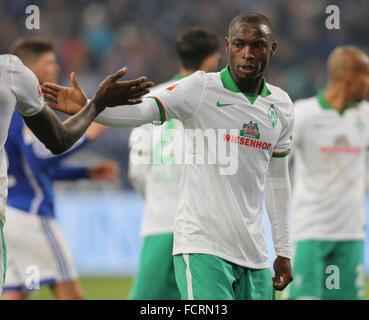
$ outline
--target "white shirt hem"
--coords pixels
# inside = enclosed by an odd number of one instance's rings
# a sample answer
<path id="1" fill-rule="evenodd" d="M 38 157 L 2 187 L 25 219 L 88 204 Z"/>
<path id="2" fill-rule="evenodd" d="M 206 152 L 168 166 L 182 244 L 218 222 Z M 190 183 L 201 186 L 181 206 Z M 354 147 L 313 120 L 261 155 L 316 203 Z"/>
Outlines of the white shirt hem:
<path id="1" fill-rule="evenodd" d="M 265 262 L 261 263 L 251 263 L 253 262 L 237 259 L 235 258 L 222 253 L 215 250 L 211 250 L 202 248 L 184 248 L 178 247 L 180 248 L 174 248 L 173 251 L 173 255 L 184 254 L 206 254 L 213 255 L 232 263 L 236 264 L 240 266 L 245 267 L 252 269 L 264 269 L 269 268 L 269 265 L 267 260 L 267 258 Z"/>
<path id="2" fill-rule="evenodd" d="M 169 227 L 165 229 L 164 228 L 160 229 L 153 230 L 147 231 L 142 231 L 140 234 L 141 237 L 144 238 L 150 236 L 158 235 L 163 234 L 174 233 L 173 227 Z"/>

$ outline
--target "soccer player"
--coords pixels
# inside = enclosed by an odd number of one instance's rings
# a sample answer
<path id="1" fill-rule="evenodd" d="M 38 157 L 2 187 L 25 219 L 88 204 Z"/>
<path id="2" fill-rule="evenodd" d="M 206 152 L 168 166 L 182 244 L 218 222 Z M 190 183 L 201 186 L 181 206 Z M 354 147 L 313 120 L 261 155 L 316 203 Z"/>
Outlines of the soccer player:
<path id="1" fill-rule="evenodd" d="M 90 167 L 74 167 L 63 165 L 60 161 L 83 147 L 90 141 L 95 140 L 105 127 L 95 123 L 91 124 L 86 133 L 72 148 L 60 155 L 54 157 L 25 125 L 22 117 L 15 111 L 11 122 L 5 147 L 9 166 L 8 170 L 9 186 L 7 204 L 7 222 L 4 229 L 4 233 L 7 240 L 7 258 L 8 262 L 4 290 L 3 299 L 24 299 L 28 296 L 28 292 L 33 289 L 38 289 L 39 285 L 49 285 L 57 299 L 82 299 L 83 295 L 69 248 L 60 229 L 55 220 L 53 181 L 58 180 L 94 179 L 110 180 L 115 178 L 119 171 L 116 163 L 106 162 Z M 19 57 L 25 65 L 33 71 L 40 83 L 47 81 L 56 81 L 59 69 L 51 43 L 45 40 L 35 39 L 18 41 L 11 52 Z M 39 278 L 37 284 L 27 283 L 28 268 L 37 265 Z"/>
<path id="2" fill-rule="evenodd" d="M 19 110 L 26 124 L 32 131 L 53 153 L 60 154 L 68 149 L 81 137 L 95 117 L 107 107 L 111 107 L 125 103 L 131 104 L 138 102 L 141 95 L 148 93 L 148 88 L 153 85 L 143 77 L 129 81 L 117 81 L 127 73 L 126 67 L 120 70 L 115 74 L 105 79 L 100 85 L 92 100 L 76 115 L 61 123 L 53 111 L 46 107 L 37 79 L 31 70 L 24 66 L 19 58 L 10 54 L 0 55 L 0 103 L 1 107 L 0 128 L 0 234 L 0 293 L 1 293 L 5 276 L 6 262 L 6 248 L 3 233 L 3 226 L 5 222 L 5 204 L 7 196 L 7 179 L 4 147 L 11 118 L 15 107 Z"/>
<path id="3" fill-rule="evenodd" d="M 141 228 L 141 235 L 144 239 L 139 268 L 135 280 L 131 293 L 130 298 L 136 300 L 180 299 L 180 295 L 175 278 L 172 253 L 173 245 L 174 218 L 177 206 L 179 182 L 182 170 L 180 165 L 174 165 L 174 158 L 170 149 L 171 137 L 176 130 L 183 137 L 183 126 L 179 120 L 171 119 L 160 127 L 147 124 L 133 130 L 130 137 L 130 144 L 131 152 L 129 170 L 129 176 L 134 187 L 145 198 L 145 210 Z M 199 70 L 206 72 L 212 72 L 216 70 L 220 56 L 219 49 L 220 45 L 216 35 L 211 31 L 202 27 L 191 27 L 183 30 L 178 36 L 176 42 L 176 48 L 180 61 L 179 73 L 172 80 L 152 88 L 150 95 L 154 95 L 158 92 L 169 87 L 179 80 Z M 145 130 L 150 138 L 150 142 L 144 145 L 140 143 L 141 130 Z M 148 164 L 138 163 L 134 160 L 143 155 L 148 157 Z M 162 194 L 166 194 L 163 199 Z"/>
<path id="4" fill-rule="evenodd" d="M 295 243 L 293 268 L 296 281 L 289 287 L 288 299 L 362 299 L 364 294 L 363 249 L 365 234 L 365 216 L 364 209 L 366 168 L 365 163 L 366 151 L 369 144 L 369 103 L 363 100 L 369 91 L 369 56 L 357 47 L 343 46 L 335 49 L 329 56 L 327 65 L 329 78 L 327 87 L 313 97 L 295 101 L 296 122 L 293 136 L 295 155 L 294 215 L 293 236 Z"/>
<path id="5" fill-rule="evenodd" d="M 52 155 L 48 149 L 25 127 L 23 119 L 16 110 L 13 116 L 5 146 L 9 166 L 8 171 L 9 187 L 6 211 L 7 219 L 4 229 L 4 233 L 7 243 L 7 269 L 4 288 L 3 299 L 8 300 L 26 299 L 31 291 L 45 285 L 49 286 L 56 299 L 83 299 L 83 293 L 78 280 L 78 276 L 70 250 L 62 232 L 55 219 L 55 204 L 53 188 L 53 181 L 87 179 L 113 181 L 119 172 L 116 162 L 105 162 L 89 167 L 84 166 L 80 167 L 69 166 L 62 164 L 62 160 L 84 147 L 88 142 L 96 139 L 103 129 L 91 124 L 84 135 L 67 151 L 59 155 Z M 37 266 L 38 282 L 28 281 L 33 266 Z"/>
<path id="6" fill-rule="evenodd" d="M 219 140 L 203 140 L 204 148 L 193 148 L 191 139 L 185 152 L 195 161 L 184 165 L 179 189 L 180 197 L 176 212 L 173 250 L 176 279 L 182 299 L 274 299 L 274 289 L 283 290 L 292 279 L 290 260 L 291 252 L 289 229 L 290 184 L 288 173 L 288 158 L 294 119 L 293 105 L 287 93 L 265 81 L 264 75 L 269 59 L 275 54 L 277 46 L 272 25 L 268 18 L 260 14 L 244 12 L 233 19 L 229 27 L 229 34 L 226 40 L 226 49 L 229 56 L 229 64 L 221 72 L 215 73 L 196 72 L 150 98 L 145 99 L 141 105 L 105 110 L 95 120 L 109 126 L 137 126 L 147 122 L 177 118 L 183 123 L 186 138 L 196 133 L 216 132 Z M 87 101 L 74 99 L 81 89 L 61 87 L 54 84 L 45 84 L 44 94 L 54 102 L 54 108 L 72 114 L 80 109 Z M 277 257 L 274 262 L 275 278 L 271 277 L 263 225 L 262 202 L 263 193 L 271 224 L 273 239 Z M 230 159 L 238 165 L 236 172 L 222 170 L 220 161 L 205 162 L 209 155 L 211 160 L 224 145 L 230 148 Z"/>

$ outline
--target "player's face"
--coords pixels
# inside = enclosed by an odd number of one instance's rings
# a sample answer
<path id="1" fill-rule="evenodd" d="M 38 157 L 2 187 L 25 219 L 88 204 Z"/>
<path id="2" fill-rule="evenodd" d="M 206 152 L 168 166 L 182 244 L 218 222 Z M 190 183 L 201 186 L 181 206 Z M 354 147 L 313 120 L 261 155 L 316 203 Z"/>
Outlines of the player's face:
<path id="1" fill-rule="evenodd" d="M 345 78 L 348 89 L 348 96 L 350 101 L 359 102 L 365 98 L 368 94 L 369 90 L 369 56 L 363 54 L 356 57 L 357 60 L 360 61 L 360 66 L 356 66 L 359 71 L 352 72 L 354 71 L 349 71 L 345 74 Z"/>
<path id="2" fill-rule="evenodd" d="M 229 64 L 232 75 L 236 77 L 236 82 L 246 80 L 256 79 L 264 73 L 270 57 L 274 54 L 278 43 L 272 41 L 272 40 L 269 28 L 265 25 L 261 24 L 241 22 L 235 25 L 229 38 L 226 39 L 226 48 L 229 55 Z"/>
<path id="3" fill-rule="evenodd" d="M 45 53 L 41 55 L 37 62 L 31 68 L 37 77 L 40 83 L 49 82 L 57 82 L 57 80 L 59 72 L 59 67 L 56 61 L 56 57 L 54 53 L 55 52 L 50 51 Z"/>
<path id="4" fill-rule="evenodd" d="M 368 66 L 367 70 L 362 72 L 356 73 L 352 75 L 349 87 L 349 92 L 350 100 L 352 101 L 359 102 L 365 98 L 368 94 L 369 90 L 369 66 Z"/>

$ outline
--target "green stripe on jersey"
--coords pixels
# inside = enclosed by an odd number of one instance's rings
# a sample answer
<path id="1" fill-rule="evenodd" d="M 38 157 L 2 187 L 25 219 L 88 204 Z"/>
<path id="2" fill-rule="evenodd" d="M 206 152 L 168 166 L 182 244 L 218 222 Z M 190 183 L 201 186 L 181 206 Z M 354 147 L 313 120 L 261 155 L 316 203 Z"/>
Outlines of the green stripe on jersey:
<path id="1" fill-rule="evenodd" d="M 163 123 L 167 120 L 166 119 L 165 109 L 161 101 L 156 97 L 151 96 L 146 98 L 151 98 L 155 100 L 157 105 L 159 109 L 161 122 Z"/>
<path id="2" fill-rule="evenodd" d="M 187 76 L 180 74 L 178 74 L 174 76 L 171 80 L 174 81 L 178 81 L 186 77 Z"/>
<path id="3" fill-rule="evenodd" d="M 47 109 L 47 107 L 46 103 L 44 103 L 43 107 L 35 113 L 30 115 L 26 115 L 20 114 L 24 117 L 29 118 L 40 115 L 41 114 Z"/>
<path id="4" fill-rule="evenodd" d="M 325 92 L 326 91 L 322 90 L 318 93 L 317 98 L 319 103 L 322 109 L 329 110 L 335 110 L 331 105 L 327 102 L 324 96 Z M 355 102 L 351 102 L 348 107 L 347 109 L 350 108 L 355 108 L 357 104 Z M 342 115 L 346 109 L 343 110 L 341 111 L 336 110 L 341 116 Z"/>
<path id="5" fill-rule="evenodd" d="M 290 154 L 290 149 L 286 150 L 288 151 L 282 152 L 276 152 L 272 154 L 272 157 L 278 158 L 282 158 Z"/>

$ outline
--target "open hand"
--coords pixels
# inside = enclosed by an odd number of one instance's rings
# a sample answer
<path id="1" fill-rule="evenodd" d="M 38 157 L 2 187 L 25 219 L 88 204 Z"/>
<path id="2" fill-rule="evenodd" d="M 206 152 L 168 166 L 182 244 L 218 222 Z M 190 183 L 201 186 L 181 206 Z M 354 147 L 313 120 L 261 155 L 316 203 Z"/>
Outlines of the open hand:
<path id="1" fill-rule="evenodd" d="M 99 86 L 99 87 L 93 98 L 94 102 L 101 108 L 108 107 L 113 107 L 119 105 L 129 105 L 141 103 L 142 99 L 136 99 L 148 93 L 149 93 L 149 88 L 153 86 L 153 82 L 147 82 L 147 77 L 141 77 L 133 80 L 123 81 L 117 81 L 126 74 L 128 69 L 125 67 L 116 73 L 107 77 Z M 61 86 L 53 83 L 46 82 L 41 87 L 45 97 L 52 102 L 47 102 L 47 105 L 52 108 L 66 113 L 72 115 L 80 111 L 87 104 L 87 98 L 84 92 L 79 85 L 75 73 L 72 71 L 70 79 L 73 88 Z"/>
<path id="2" fill-rule="evenodd" d="M 277 257 L 274 262 L 273 266 L 275 273 L 275 277 L 273 277 L 273 285 L 276 290 L 281 291 L 286 288 L 289 283 L 293 280 L 292 271 L 290 260 L 290 259 L 284 257 L 278 256 Z"/>
<path id="3" fill-rule="evenodd" d="M 153 82 L 147 82 L 147 77 L 141 77 L 134 80 L 122 81 L 117 81 L 121 78 L 127 73 L 128 69 L 125 67 L 116 73 L 107 77 L 99 86 L 97 91 L 92 99 L 98 107 L 104 108 L 107 107 L 112 107 L 120 105 L 129 105 L 141 103 L 143 101 L 140 99 L 136 99 L 143 95 L 149 93 L 149 88 L 153 86 Z"/>
<path id="4" fill-rule="evenodd" d="M 48 106 L 54 109 L 59 110 L 72 115 L 78 112 L 86 105 L 87 101 L 87 97 L 82 89 L 79 85 L 76 76 L 73 71 L 70 76 L 70 81 L 73 88 L 61 86 L 54 83 L 46 82 L 41 86 L 43 93 L 45 98 L 52 102 L 46 102 Z"/>

